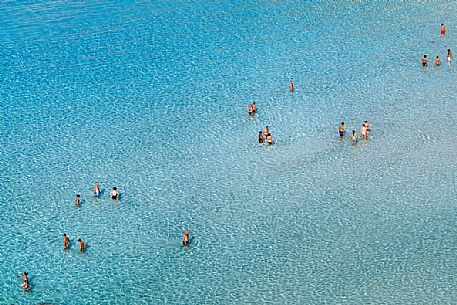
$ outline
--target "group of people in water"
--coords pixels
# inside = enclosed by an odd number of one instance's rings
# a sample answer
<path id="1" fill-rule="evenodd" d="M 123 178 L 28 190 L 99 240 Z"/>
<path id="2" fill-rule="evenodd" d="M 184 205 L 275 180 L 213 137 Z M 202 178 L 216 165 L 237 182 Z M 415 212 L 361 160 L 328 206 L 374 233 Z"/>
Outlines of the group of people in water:
<path id="1" fill-rule="evenodd" d="M 65 232 L 63 235 L 64 249 L 67 250 L 70 248 L 70 240 L 68 236 Z M 79 245 L 79 252 L 82 253 L 84 252 L 86 247 L 86 243 L 79 238 L 77 241 L 78 241 Z"/>
<path id="2" fill-rule="evenodd" d="M 259 131 L 258 137 L 258 141 L 260 144 L 267 143 L 265 144 L 272 145 L 273 143 L 273 139 L 268 126 L 266 126 L 263 131 Z"/>
<path id="3" fill-rule="evenodd" d="M 95 197 L 99 198 L 101 195 L 102 194 L 100 186 L 98 181 L 96 181 L 94 187 L 93 191 L 94 197 Z M 114 200 L 120 199 L 119 198 L 120 194 L 116 187 L 113 187 L 110 193 L 111 198 Z M 80 207 L 81 205 L 81 199 L 80 194 L 77 194 L 76 196 L 75 203 L 77 207 Z"/>
<path id="4" fill-rule="evenodd" d="M 363 139 L 364 140 L 368 138 L 369 134 L 371 131 L 371 125 L 368 121 L 364 121 L 364 122 L 360 131 L 361 135 L 361 139 Z M 359 137 L 356 131 L 352 129 L 352 132 L 350 136 L 352 144 L 352 145 L 356 145 L 359 141 Z M 344 122 L 341 122 L 338 127 L 340 139 L 344 139 L 345 133 L 345 126 Z"/>
<path id="5" fill-rule="evenodd" d="M 28 272 L 24 272 L 24 274 L 18 273 L 18 277 L 22 278 L 23 282 L 20 286 L 26 291 L 30 291 L 31 285 L 28 276 Z M 182 245 L 187 247 L 190 243 L 190 230 L 186 230 L 182 237 Z M 63 244 L 64 250 L 69 250 L 71 245 L 70 237 L 65 233 L 63 233 Z M 93 193 L 94 197 L 100 197 L 102 193 L 99 182 L 97 180 L 94 186 Z M 78 237 L 77 241 L 79 244 L 79 253 L 84 253 L 88 244 Z M 113 187 L 110 193 L 111 199 L 115 200 L 119 199 L 119 192 L 116 187 Z M 81 206 L 81 195 L 77 193 L 75 202 L 77 207 Z"/>
<path id="6" fill-rule="evenodd" d="M 259 131 L 258 138 L 258 142 L 261 144 L 265 143 L 269 145 L 272 145 L 273 143 L 273 139 L 268 126 L 266 126 L 263 131 Z M 257 111 L 256 101 L 252 103 L 247 106 L 248 111 L 249 115 L 254 115 Z"/>
<path id="7" fill-rule="evenodd" d="M 442 23 L 441 22 L 440 29 L 440 36 L 443 37 L 446 35 L 446 28 L 444 24 Z M 453 55 L 451 49 L 447 49 L 447 62 L 450 63 L 451 63 Z M 428 58 L 426 54 L 421 58 L 422 67 L 423 65 L 424 67 L 428 65 Z M 435 66 L 440 66 L 442 63 L 441 58 L 437 55 L 434 62 Z"/>
<path id="8" fill-rule="evenodd" d="M 273 139 L 268 126 L 266 126 L 263 130 L 258 132 L 258 141 L 261 145 L 265 143 L 269 145 L 273 145 Z M 367 139 L 371 130 L 371 126 L 368 121 L 364 121 L 360 130 L 361 138 L 362 140 Z M 18 277 L 24 280 L 21 286 L 25 291 L 29 291 L 31 287 L 27 272 L 22 273 L 24 274 L 18 273 Z M 190 244 L 190 230 L 186 230 L 182 237 L 182 245 L 186 246 Z M 356 145 L 359 141 L 359 137 L 356 131 L 353 129 L 350 136 L 352 145 Z M 67 234 L 63 233 L 63 239 L 64 249 L 66 250 L 70 249 L 71 242 Z M 95 197 L 100 197 L 102 193 L 98 180 L 96 181 L 94 187 L 93 193 Z M 257 111 L 257 107 L 256 102 L 252 102 L 247 108 L 249 115 L 254 115 Z M 338 127 L 340 139 L 344 139 L 346 131 L 344 122 L 341 122 Z M 85 251 L 87 243 L 80 238 L 78 238 L 79 248 L 79 252 L 82 253 Z M 119 199 L 119 192 L 116 187 L 113 187 L 110 193 L 111 198 L 115 200 Z M 446 34 L 446 26 L 441 22 L 440 30 L 440 34 L 443 38 Z M 447 48 L 447 60 L 449 64 L 452 60 L 453 55 L 451 50 Z M 81 203 L 81 195 L 77 193 L 75 202 L 77 207 L 80 207 Z M 427 67 L 428 61 L 427 54 L 422 57 L 422 65 Z M 289 81 L 289 89 L 290 93 L 294 93 L 294 85 L 291 79 Z M 437 66 L 441 65 L 441 60 L 439 56 L 436 56 L 434 63 Z"/>
<path id="9" fill-rule="evenodd" d="M 269 126 L 265 126 L 265 128 L 264 129 L 259 131 L 258 136 L 258 144 L 262 144 L 266 143 L 268 145 L 272 145 L 273 143 L 273 139 L 271 134 L 269 130 Z M 256 102 L 252 102 L 254 103 L 249 104 L 247 108 L 249 116 L 250 115 L 255 115 L 257 111 L 257 107 Z M 289 80 L 289 89 L 290 93 L 294 93 L 294 85 L 292 80 Z"/>
<path id="10" fill-rule="evenodd" d="M 263 144 L 265 143 L 269 145 L 273 145 L 273 139 L 269 130 L 269 126 L 267 126 L 262 130 L 258 131 L 258 143 Z M 364 122 L 360 131 L 361 135 L 361 139 L 367 139 L 371 130 L 371 126 L 368 121 L 364 121 Z M 255 114 L 257 110 L 256 102 L 252 102 L 254 103 L 249 104 L 247 108 L 249 115 Z M 359 140 L 359 136 L 355 130 L 353 130 L 350 136 L 352 144 L 353 145 L 357 144 Z M 344 136 L 346 131 L 344 122 L 341 122 L 339 126 L 339 131 L 340 139 L 344 139 Z M 289 90 L 291 94 L 294 90 L 294 85 L 292 81 L 293 80 L 289 80 Z"/>

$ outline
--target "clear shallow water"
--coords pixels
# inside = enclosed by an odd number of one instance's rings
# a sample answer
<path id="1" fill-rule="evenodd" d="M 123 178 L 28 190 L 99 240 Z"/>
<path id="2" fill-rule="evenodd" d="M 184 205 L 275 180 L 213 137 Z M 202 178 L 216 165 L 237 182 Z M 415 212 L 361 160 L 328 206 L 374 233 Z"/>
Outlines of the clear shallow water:
<path id="1" fill-rule="evenodd" d="M 454 65 L 423 68 L 419 65 L 422 54 L 444 58 L 446 48 L 456 49 L 455 4 L 296 2 L 146 2 L 135 4 L 56 2 L 1 3 L 0 28 L 1 78 L 0 267 L 0 303 L 112 304 L 310 304 L 454 303 L 456 266 L 455 191 L 456 123 L 453 119 L 457 75 Z M 347 138 L 340 143 L 335 129 L 342 119 L 350 129 L 357 129 L 366 118 L 373 124 L 372 138 L 352 148 Z M 258 130 L 268 124 L 277 142 L 272 148 L 256 144 Z M 32 292 L 24 294 L 15 273 L 27 270 L 31 275 Z M 90 197 L 95 179 L 107 190 L 101 200 Z M 113 185 L 123 191 L 120 203 L 115 206 L 107 194 Z M 255 118 L 247 118 L 246 105 L 254 99 L 260 108 Z M 180 248 L 181 234 L 190 227 L 193 245 Z M 74 241 L 72 250 L 66 252 L 61 249 L 63 231 Z M 86 254 L 78 255 L 76 241 L 79 237 L 90 243 Z M 75 194 L 80 192 L 84 202 L 79 210 L 73 207 Z M 447 25 L 448 35 L 443 39 L 438 36 L 441 21 Z M 291 76 L 297 90 L 290 96 L 287 83 Z"/>

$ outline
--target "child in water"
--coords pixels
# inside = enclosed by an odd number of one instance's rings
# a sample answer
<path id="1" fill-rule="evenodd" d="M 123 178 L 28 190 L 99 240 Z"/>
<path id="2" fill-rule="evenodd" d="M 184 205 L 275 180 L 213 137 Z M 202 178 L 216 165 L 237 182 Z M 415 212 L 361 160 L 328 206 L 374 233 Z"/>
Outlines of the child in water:
<path id="1" fill-rule="evenodd" d="M 354 129 L 352 132 L 351 138 L 352 142 L 352 146 L 353 145 L 357 144 L 358 138 L 358 136 L 356 132 L 355 131 Z"/>

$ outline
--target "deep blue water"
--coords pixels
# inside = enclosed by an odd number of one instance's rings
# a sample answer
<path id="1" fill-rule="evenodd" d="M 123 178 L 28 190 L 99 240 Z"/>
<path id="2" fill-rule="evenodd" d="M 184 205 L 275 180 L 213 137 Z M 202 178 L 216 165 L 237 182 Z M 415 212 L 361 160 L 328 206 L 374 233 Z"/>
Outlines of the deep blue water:
<path id="1" fill-rule="evenodd" d="M 446 48 L 457 50 L 456 2 L 280 1 L 147 1 L 141 2 L 15 1 L 0 3 L 0 170 L 0 304 L 13 304 L 239 304 L 455 304 L 457 232 L 456 226 L 456 114 L 457 62 L 445 63 Z M 349 130 L 359 130 L 364 119 L 373 124 L 370 138 L 352 147 L 348 138 L 339 141 L 336 127 L 343 120 Z M 276 142 L 271 148 L 257 144 L 257 132 L 268 124 Z M 422 54 L 444 59 L 442 67 L 420 67 Z M 32 289 L 24 294 L 16 272 L 29 271 Z M 113 185 L 121 189 L 121 199 L 115 204 L 107 194 Z M 101 198 L 92 198 L 92 186 L 97 179 L 105 191 Z M 191 246 L 181 247 L 181 236 L 186 229 L 191 229 Z M 245 107 L 255 100 L 260 111 L 250 119 Z M 70 251 L 63 251 L 62 234 L 66 232 L 73 242 Z M 89 246 L 84 255 L 77 252 L 77 238 L 87 241 Z M 80 193 L 83 200 L 81 208 L 74 207 L 75 194 Z M 439 37 L 439 23 L 447 25 L 447 36 Z M 289 94 L 288 79 L 295 81 L 295 93 Z"/>

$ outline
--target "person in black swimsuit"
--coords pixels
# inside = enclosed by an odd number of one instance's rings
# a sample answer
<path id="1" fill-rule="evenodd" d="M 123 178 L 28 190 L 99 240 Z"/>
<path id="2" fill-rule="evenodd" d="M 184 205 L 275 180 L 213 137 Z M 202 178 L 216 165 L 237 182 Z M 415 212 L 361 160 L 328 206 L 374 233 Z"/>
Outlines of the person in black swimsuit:
<path id="1" fill-rule="evenodd" d="M 111 193 L 112 200 L 113 199 L 118 199 L 119 196 L 119 192 L 117 191 L 117 187 L 113 187 Z"/>

